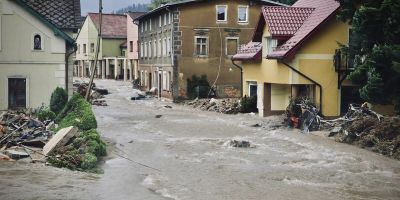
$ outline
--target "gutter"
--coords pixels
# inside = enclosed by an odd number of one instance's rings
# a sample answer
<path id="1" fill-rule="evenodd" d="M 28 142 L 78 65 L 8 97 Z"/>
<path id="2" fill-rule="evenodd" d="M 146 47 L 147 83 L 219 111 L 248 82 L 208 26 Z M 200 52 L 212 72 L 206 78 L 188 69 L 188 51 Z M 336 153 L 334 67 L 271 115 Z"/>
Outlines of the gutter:
<path id="1" fill-rule="evenodd" d="M 279 62 L 283 64 L 298 74 L 305 78 L 319 87 L 320 93 L 320 100 L 319 102 L 320 112 L 323 117 L 322 112 L 322 98 L 323 90 L 321 85 L 317 82 L 301 72 L 296 69 L 288 64 L 284 61 L 282 59 L 278 59 L 278 63 Z"/>
<path id="2" fill-rule="evenodd" d="M 241 79 L 240 83 L 241 81 L 241 87 L 240 85 L 241 89 L 241 97 L 243 97 L 243 68 L 234 62 L 235 61 L 232 56 L 231 60 L 232 64 L 238 68 L 239 70 L 240 68 L 241 74 Z"/>

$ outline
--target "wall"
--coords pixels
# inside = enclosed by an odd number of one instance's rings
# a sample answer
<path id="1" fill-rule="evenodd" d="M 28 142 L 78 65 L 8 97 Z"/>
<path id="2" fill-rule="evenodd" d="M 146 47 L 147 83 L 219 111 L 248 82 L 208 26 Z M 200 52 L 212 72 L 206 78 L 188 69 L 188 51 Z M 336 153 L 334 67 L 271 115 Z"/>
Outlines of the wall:
<path id="1" fill-rule="evenodd" d="M 131 18 L 129 14 L 127 14 L 127 54 L 128 59 L 138 59 L 138 27 L 137 25 L 133 23 L 133 19 Z M 133 50 L 131 53 L 130 45 L 130 41 L 134 42 L 133 43 Z"/>
<path id="2" fill-rule="evenodd" d="M 199 75 L 206 74 L 211 85 L 215 80 L 217 85 L 223 85 L 234 86 L 240 89 L 240 70 L 233 65 L 230 60 L 230 56 L 226 56 L 226 37 L 238 38 L 238 42 L 239 46 L 248 42 L 252 36 L 260 14 L 261 5 L 253 1 L 252 6 L 249 5 L 249 1 L 245 0 L 234 1 L 222 0 L 217 1 L 209 1 L 205 3 L 189 4 L 179 7 L 179 31 L 181 31 L 181 47 L 178 51 L 179 67 L 179 72 L 183 82 L 180 85 L 182 90 L 186 90 L 186 79 L 194 75 L 201 76 Z M 195 36 L 205 36 L 209 38 L 208 57 L 199 57 L 195 55 Z M 237 23 L 237 10 L 239 5 L 249 6 L 248 17 L 248 23 Z M 216 22 L 216 5 L 228 5 L 227 18 L 227 22 Z M 241 95 L 239 90 L 236 95 Z M 227 95 L 225 94 L 218 94 L 221 96 Z M 219 61 L 221 57 L 222 62 Z"/>
<path id="3" fill-rule="evenodd" d="M 29 91 L 27 98 L 27 107 L 37 107 L 44 103 L 48 106 L 51 93 L 57 86 L 65 87 L 65 40 L 60 37 L 55 36 L 54 32 L 40 21 L 12 1 L 4 0 L 0 0 L 1 38 L 0 63 L 0 110 L 8 109 L 8 77 L 23 77 L 27 78 L 28 84 L 27 90 Z M 33 33 L 41 34 L 43 42 L 43 51 L 33 51 Z"/>
<path id="4" fill-rule="evenodd" d="M 103 38 L 101 41 L 102 57 L 120 57 L 121 55 L 121 50 L 120 45 L 126 41 L 126 39 L 109 39 Z M 101 58 L 100 55 L 99 57 Z"/>
<path id="5" fill-rule="evenodd" d="M 86 19 L 80 31 L 76 40 L 77 45 L 80 46 L 80 51 L 77 51 L 76 56 L 76 60 L 94 60 L 95 54 L 95 52 L 92 53 L 90 51 L 90 43 L 94 43 L 95 47 L 95 51 L 96 51 L 98 32 L 94 24 L 90 18 L 91 17 L 86 17 Z M 83 44 L 86 44 L 86 54 L 84 53 L 83 48 Z M 100 47 L 99 58 L 103 57 L 102 56 L 102 50 Z"/>
<path id="6" fill-rule="evenodd" d="M 333 57 L 335 49 L 339 48 L 337 42 L 345 44 L 348 42 L 348 25 L 344 23 L 336 21 L 336 19 L 332 19 L 315 34 L 298 50 L 293 60 L 286 60 L 287 63 L 322 85 L 323 90 L 322 103 L 322 114 L 328 116 L 338 116 L 340 113 L 340 92 L 337 88 L 337 74 L 334 69 L 333 64 Z M 262 61 L 253 62 L 255 61 L 243 62 L 244 70 L 244 94 L 248 93 L 247 88 L 246 81 L 256 81 L 259 83 L 299 84 L 313 84 L 300 75 L 294 72 L 284 65 L 275 60 L 262 59 Z M 319 105 L 320 94 L 318 86 L 316 89 L 316 104 Z M 264 30 L 264 37 L 269 37 L 268 27 L 266 26 Z"/>

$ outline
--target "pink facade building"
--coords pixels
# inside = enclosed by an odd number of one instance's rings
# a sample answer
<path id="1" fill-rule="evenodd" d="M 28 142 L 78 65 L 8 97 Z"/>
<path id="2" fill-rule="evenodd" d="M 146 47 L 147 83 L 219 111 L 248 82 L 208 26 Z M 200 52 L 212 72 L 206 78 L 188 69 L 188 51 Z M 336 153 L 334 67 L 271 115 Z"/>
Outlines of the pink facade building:
<path id="1" fill-rule="evenodd" d="M 138 64 L 139 54 L 138 49 L 139 51 L 138 44 L 138 25 L 134 23 L 134 20 L 138 17 L 144 14 L 146 14 L 142 12 L 131 12 L 127 13 L 127 40 L 126 47 L 127 45 L 127 50 L 126 57 L 127 55 L 128 66 L 133 66 L 134 70 L 134 76 L 136 80 L 139 76 L 138 71 Z"/>

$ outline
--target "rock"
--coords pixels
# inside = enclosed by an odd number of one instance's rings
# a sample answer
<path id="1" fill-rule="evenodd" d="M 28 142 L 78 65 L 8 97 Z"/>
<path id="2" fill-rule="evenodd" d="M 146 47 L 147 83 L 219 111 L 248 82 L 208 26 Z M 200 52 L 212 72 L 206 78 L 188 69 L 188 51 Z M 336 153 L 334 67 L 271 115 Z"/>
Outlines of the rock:
<path id="1" fill-rule="evenodd" d="M 167 105 L 165 106 L 164 107 L 164 108 L 168 108 L 171 109 L 173 107 L 168 105 Z"/>
<path id="2" fill-rule="evenodd" d="M 251 127 L 261 127 L 261 125 L 257 123 L 255 124 L 249 126 Z"/>
<path id="3" fill-rule="evenodd" d="M 78 128 L 71 126 L 66 128 L 65 128 L 58 131 L 43 148 L 43 154 L 47 156 L 49 154 L 57 148 L 61 147 L 67 144 L 69 140 L 73 137 L 76 137 L 78 133 Z"/>
<path id="4" fill-rule="evenodd" d="M 155 118 L 161 118 L 163 116 L 161 115 L 156 115 Z"/>
<path id="5" fill-rule="evenodd" d="M 6 156 L 7 154 L 10 158 L 18 160 L 17 159 L 25 158 L 29 157 L 29 154 L 22 150 L 16 149 L 9 149 L 7 150 L 6 151 Z"/>

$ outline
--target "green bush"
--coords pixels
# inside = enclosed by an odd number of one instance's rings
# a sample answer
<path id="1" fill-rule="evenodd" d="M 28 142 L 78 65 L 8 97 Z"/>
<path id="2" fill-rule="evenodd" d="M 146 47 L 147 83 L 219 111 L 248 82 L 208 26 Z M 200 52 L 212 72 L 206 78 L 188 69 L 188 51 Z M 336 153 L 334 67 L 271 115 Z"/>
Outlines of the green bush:
<path id="1" fill-rule="evenodd" d="M 208 79 L 206 75 L 203 75 L 200 77 L 193 75 L 191 79 L 187 79 L 187 94 L 188 98 L 192 99 L 197 98 L 207 98 L 211 87 L 208 81 Z"/>
<path id="2" fill-rule="evenodd" d="M 63 109 L 66 104 L 68 100 L 68 95 L 65 89 L 61 88 L 62 87 L 57 87 L 53 92 L 51 96 L 50 103 L 50 110 L 57 114 Z"/>
<path id="3" fill-rule="evenodd" d="M 56 117 L 55 113 L 50 110 L 47 107 L 46 109 L 40 110 L 38 114 L 38 119 L 41 121 L 50 120 L 54 120 Z"/>
<path id="4" fill-rule="evenodd" d="M 85 170 L 92 169 L 96 167 L 97 163 L 97 158 L 94 154 L 90 153 L 86 153 L 83 158 L 81 165 L 81 168 Z"/>
<path id="5" fill-rule="evenodd" d="M 245 96 L 241 99 L 241 109 L 240 109 L 242 113 L 258 112 L 257 105 L 257 96 L 253 96 L 249 97 Z"/>
<path id="6" fill-rule="evenodd" d="M 59 129 L 65 128 L 70 126 L 74 126 L 79 128 L 80 130 L 84 131 L 94 129 L 98 128 L 97 127 L 97 122 L 94 115 L 90 104 L 79 94 L 75 94 L 65 106 L 64 108 L 59 114 L 56 118 L 55 122 L 59 123 Z"/>

